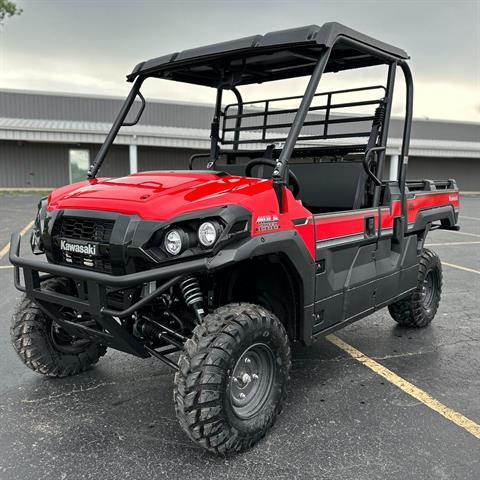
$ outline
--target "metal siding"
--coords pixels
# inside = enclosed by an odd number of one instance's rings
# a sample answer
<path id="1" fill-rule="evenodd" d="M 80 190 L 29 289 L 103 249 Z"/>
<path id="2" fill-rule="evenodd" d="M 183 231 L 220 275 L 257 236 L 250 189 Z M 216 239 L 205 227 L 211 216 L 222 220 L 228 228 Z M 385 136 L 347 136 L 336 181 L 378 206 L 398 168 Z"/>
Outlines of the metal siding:
<path id="1" fill-rule="evenodd" d="M 0 147 L 0 187 L 25 187 L 29 188 L 44 187 L 51 187 L 60 186 L 68 182 L 69 175 L 68 162 L 68 148 L 62 145 L 52 144 L 37 144 L 25 142 L 1 142 Z"/>
<path id="2" fill-rule="evenodd" d="M 61 186 L 69 183 L 69 149 L 73 148 L 88 149 L 90 153 L 90 159 L 93 159 L 99 147 L 95 145 L 83 145 L 1 141 L 0 146 L 0 187 L 48 188 Z M 119 176 L 127 174 L 129 170 L 128 159 L 128 146 L 114 146 L 111 152 L 109 160 L 100 173 L 105 176 Z"/>
<path id="3" fill-rule="evenodd" d="M 452 177 L 457 181 L 458 187 L 462 192 L 480 192 L 480 163 L 477 159 L 471 158 L 449 158 L 427 157 L 409 157 L 408 161 L 407 180 L 421 180 L 425 179 L 434 180 L 447 180 Z M 390 158 L 387 157 L 383 171 L 383 179 L 386 180 L 390 169 Z"/>
<path id="4" fill-rule="evenodd" d="M 209 128 L 214 112 L 213 107 L 205 106 L 166 103 L 148 102 L 140 123 L 147 125 L 152 125 L 173 126 L 187 128 L 196 128 L 205 129 Z"/>
<path id="5" fill-rule="evenodd" d="M 466 123 L 418 119 L 414 119 L 412 125 L 411 139 L 424 139 L 462 141 L 478 142 L 480 138 L 480 123 L 466 122 Z M 393 118 L 389 130 L 389 137 L 394 138 L 402 138 L 404 121 L 398 118 Z"/>
<path id="6" fill-rule="evenodd" d="M 36 118 L 40 119 L 103 122 L 111 123 L 117 114 L 123 102 L 122 98 L 109 98 L 67 94 L 0 90 L 0 103 L 3 117 L 20 118 Z M 179 103 L 157 100 L 147 100 L 147 106 L 140 122 L 145 125 L 173 126 L 188 128 L 209 128 L 213 113 L 213 107 L 209 105 Z M 418 119 L 414 119 L 412 127 L 412 138 L 465 141 L 477 142 L 480 137 L 480 123 L 467 123 Z M 402 138 L 403 120 L 395 117 L 390 124 L 390 138 Z"/>
<path id="7" fill-rule="evenodd" d="M 480 191 L 480 163 L 477 159 L 457 158 L 439 158 L 417 157 L 409 157 L 409 161 L 407 173 L 407 178 L 413 180 L 420 179 L 445 180 L 452 178 L 456 180 L 460 191 Z"/>
<path id="8" fill-rule="evenodd" d="M 45 132 L 33 131 L 30 138 L 18 139 L 31 141 L 14 141 L 14 136 L 0 142 L 0 187 L 51 187 L 68 183 L 68 149 L 80 144 L 88 145 L 93 159 L 99 147 L 93 143 L 103 141 L 104 134 L 92 133 L 65 132 L 58 143 L 46 143 Z M 480 135 L 480 124 L 423 120 L 414 120 L 412 134 L 413 138 L 408 177 L 413 178 L 429 178 L 435 171 L 434 179 L 456 178 L 462 190 L 480 191 L 480 163 L 477 159 L 459 158 L 462 152 L 448 152 L 444 144 L 450 141 L 463 142 L 478 142 Z M 154 136 L 150 130 L 155 127 L 205 129 L 205 140 L 195 139 L 200 149 L 208 145 L 208 130 L 213 112 L 212 107 L 192 104 L 179 104 L 163 101 L 149 101 L 141 122 L 154 127 L 141 127 L 147 134 L 138 135 L 135 141 L 140 144 L 159 144 L 163 146 L 139 146 L 139 169 L 144 170 L 185 168 L 189 156 L 197 151 L 186 148 L 193 146 L 191 138 L 188 145 L 184 139 L 163 132 L 162 137 Z M 106 98 L 75 95 L 0 90 L 1 116 L 14 119 L 30 119 L 57 120 L 111 124 L 123 101 L 119 98 Z M 104 176 L 120 176 L 128 173 L 128 146 L 122 144 L 132 141 L 126 136 L 120 136 L 101 172 Z M 390 131 L 392 146 L 401 137 L 403 122 L 399 119 L 393 119 Z M 424 152 L 417 142 L 432 142 L 431 148 Z M 467 149 L 464 156 L 468 156 L 471 152 Z M 387 165 L 384 172 L 388 172 Z"/>
<path id="9" fill-rule="evenodd" d="M 197 150 L 193 150 L 169 148 L 143 147 L 139 147 L 138 158 L 139 171 L 163 170 L 172 169 L 187 169 L 190 156 L 195 153 L 201 153 Z M 199 159 L 199 163 L 194 165 L 204 169 L 205 166 Z"/>
<path id="10" fill-rule="evenodd" d="M 424 179 L 437 180 L 446 180 L 452 178 L 456 180 L 460 190 L 465 192 L 470 191 L 480 192 L 480 163 L 478 159 L 466 158 L 454 158 L 420 157 L 410 156 L 408 166 L 407 175 L 407 179 L 412 180 L 420 180 Z M 383 171 L 383 179 L 387 181 L 388 177 L 390 164 L 390 158 L 387 157 Z"/>
<path id="11" fill-rule="evenodd" d="M 98 145 L 83 145 L 19 142 L 1 141 L 0 146 L 0 187 L 17 187 L 40 188 L 61 186 L 69 182 L 68 157 L 69 148 L 89 148 L 91 161 L 98 150 Z M 466 191 L 480 191 L 480 164 L 476 159 L 410 157 L 408 172 L 408 179 L 418 179 L 429 178 L 433 180 L 455 178 L 461 190 Z M 183 149 L 150 147 L 139 147 L 138 155 L 139 165 L 139 171 L 152 170 L 179 169 L 187 168 L 189 155 L 200 151 Z M 100 176 L 115 177 L 123 176 L 129 173 L 128 146 L 114 146 L 100 173 Z M 388 172 L 388 160 L 383 172 Z M 199 169 L 203 164 L 199 163 Z"/>
<path id="12" fill-rule="evenodd" d="M 123 103 L 122 99 L 107 98 L 41 93 L 8 92 L 0 90 L 0 103 L 3 117 L 33 119 L 82 121 L 93 122 L 103 122 L 112 123 Z M 213 114 L 213 107 L 209 106 L 169 103 L 171 102 L 147 101 L 147 105 L 139 124 L 183 127 L 192 128 L 208 128 Z"/>
<path id="13" fill-rule="evenodd" d="M 2 114 L 6 117 L 24 118 L 61 119 L 67 119 L 80 121 L 90 119 L 98 119 L 98 121 L 111 121 L 120 108 L 121 102 L 118 100 L 111 100 L 91 99 L 84 97 L 78 97 L 62 95 L 55 95 L 36 93 L 35 94 L 7 92 L 0 92 L 0 102 L 2 105 Z"/>
<path id="14" fill-rule="evenodd" d="M 129 151 L 128 146 L 123 146 L 113 145 L 99 173 L 98 177 L 121 177 L 129 174 Z M 90 152 L 90 161 L 93 162 L 100 146 L 95 145 L 93 146 L 89 146 Z"/>

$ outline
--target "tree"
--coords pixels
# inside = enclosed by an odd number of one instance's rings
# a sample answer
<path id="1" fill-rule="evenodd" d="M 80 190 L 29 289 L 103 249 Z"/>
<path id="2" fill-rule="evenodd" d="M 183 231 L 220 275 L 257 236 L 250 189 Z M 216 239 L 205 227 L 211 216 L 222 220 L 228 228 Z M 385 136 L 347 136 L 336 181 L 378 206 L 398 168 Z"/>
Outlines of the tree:
<path id="1" fill-rule="evenodd" d="M 15 15 L 19 15 L 22 13 L 22 9 L 18 7 L 15 3 L 9 0 L 0 0 L 0 25 L 3 24 L 4 20 Z"/>

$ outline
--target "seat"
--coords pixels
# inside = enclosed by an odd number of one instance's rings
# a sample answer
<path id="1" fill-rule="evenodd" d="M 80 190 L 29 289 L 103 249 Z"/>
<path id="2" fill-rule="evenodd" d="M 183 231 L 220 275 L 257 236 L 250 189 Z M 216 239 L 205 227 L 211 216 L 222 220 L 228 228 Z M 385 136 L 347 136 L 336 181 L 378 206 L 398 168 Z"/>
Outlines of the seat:
<path id="1" fill-rule="evenodd" d="M 220 171 L 227 173 L 231 175 L 240 176 L 246 176 L 246 167 L 247 163 L 245 164 L 219 164 L 217 163 L 215 168 Z M 271 178 L 272 172 L 273 169 L 271 167 L 262 165 L 258 165 L 253 167 L 252 174 L 251 176 L 255 178 Z M 249 161 L 256 160 L 254 159 L 249 159 Z"/>
<path id="2" fill-rule="evenodd" d="M 215 166 L 215 169 L 219 171 L 224 172 L 230 175 L 237 176 L 245 176 L 245 165 L 231 164 L 218 164 L 218 162 Z"/>
<path id="3" fill-rule="evenodd" d="M 314 213 L 320 213 L 333 211 L 354 210 L 364 207 L 364 201 L 366 185 L 366 178 L 362 162 L 358 161 L 340 161 L 338 162 L 304 163 L 292 163 L 288 166 L 295 174 L 299 180 L 300 190 L 298 197 L 307 208 Z M 245 165 L 230 164 L 216 165 L 217 169 L 232 175 L 245 176 Z M 252 176 L 260 178 L 271 178 L 272 168 L 268 166 L 255 166 Z"/>
<path id="4" fill-rule="evenodd" d="M 290 168 L 296 175 L 300 184 L 299 198 L 308 209 L 315 213 L 346 210 L 355 210 L 363 207 L 366 185 L 362 162 L 356 161 L 341 161 L 339 162 L 303 163 L 290 164 Z"/>

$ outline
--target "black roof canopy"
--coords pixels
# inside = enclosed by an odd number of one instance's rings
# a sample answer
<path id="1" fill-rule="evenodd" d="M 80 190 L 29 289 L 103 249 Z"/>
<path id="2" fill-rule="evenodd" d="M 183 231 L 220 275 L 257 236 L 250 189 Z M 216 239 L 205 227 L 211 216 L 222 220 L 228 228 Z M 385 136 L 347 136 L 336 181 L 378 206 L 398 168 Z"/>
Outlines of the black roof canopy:
<path id="1" fill-rule="evenodd" d="M 313 25 L 268 33 L 186 50 L 152 59 L 138 64 L 127 77 L 128 81 L 133 81 L 139 76 L 150 76 L 169 79 L 187 83 L 217 87 L 222 85 L 228 88 L 235 86 L 310 75 L 323 49 L 333 47 L 325 72 L 337 71 L 370 66 L 409 59 L 406 52 L 335 22 L 330 22 L 321 26 Z"/>

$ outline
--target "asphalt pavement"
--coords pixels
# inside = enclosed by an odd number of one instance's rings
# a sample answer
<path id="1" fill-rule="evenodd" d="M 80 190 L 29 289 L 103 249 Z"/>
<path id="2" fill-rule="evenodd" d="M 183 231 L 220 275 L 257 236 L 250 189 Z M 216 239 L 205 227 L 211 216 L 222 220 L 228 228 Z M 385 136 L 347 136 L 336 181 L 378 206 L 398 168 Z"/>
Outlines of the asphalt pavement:
<path id="1" fill-rule="evenodd" d="M 13 288 L 12 271 L 5 255 L 0 261 L 0 480 L 83 479 L 301 479 L 355 480 L 394 479 L 479 479 L 480 475 L 480 440 L 472 432 L 436 412 L 325 339 L 308 348 L 295 347 L 288 401 L 281 416 L 269 435 L 249 452 L 227 458 L 213 456 L 192 444 L 177 424 L 172 399 L 173 372 L 156 359 L 141 360 L 112 350 L 89 372 L 67 379 L 46 379 L 23 366 L 10 345 L 9 332 L 10 319 L 21 294 Z M 461 208 L 461 232 L 434 231 L 427 240 L 444 262 L 444 285 L 441 306 L 431 327 L 421 330 L 398 328 L 385 309 L 336 333 L 339 338 L 425 392 L 433 399 L 462 415 L 478 427 L 480 420 L 480 197 L 463 197 Z M 40 194 L 0 194 L 0 251 L 8 243 L 10 231 L 23 229 L 33 219 Z"/>

